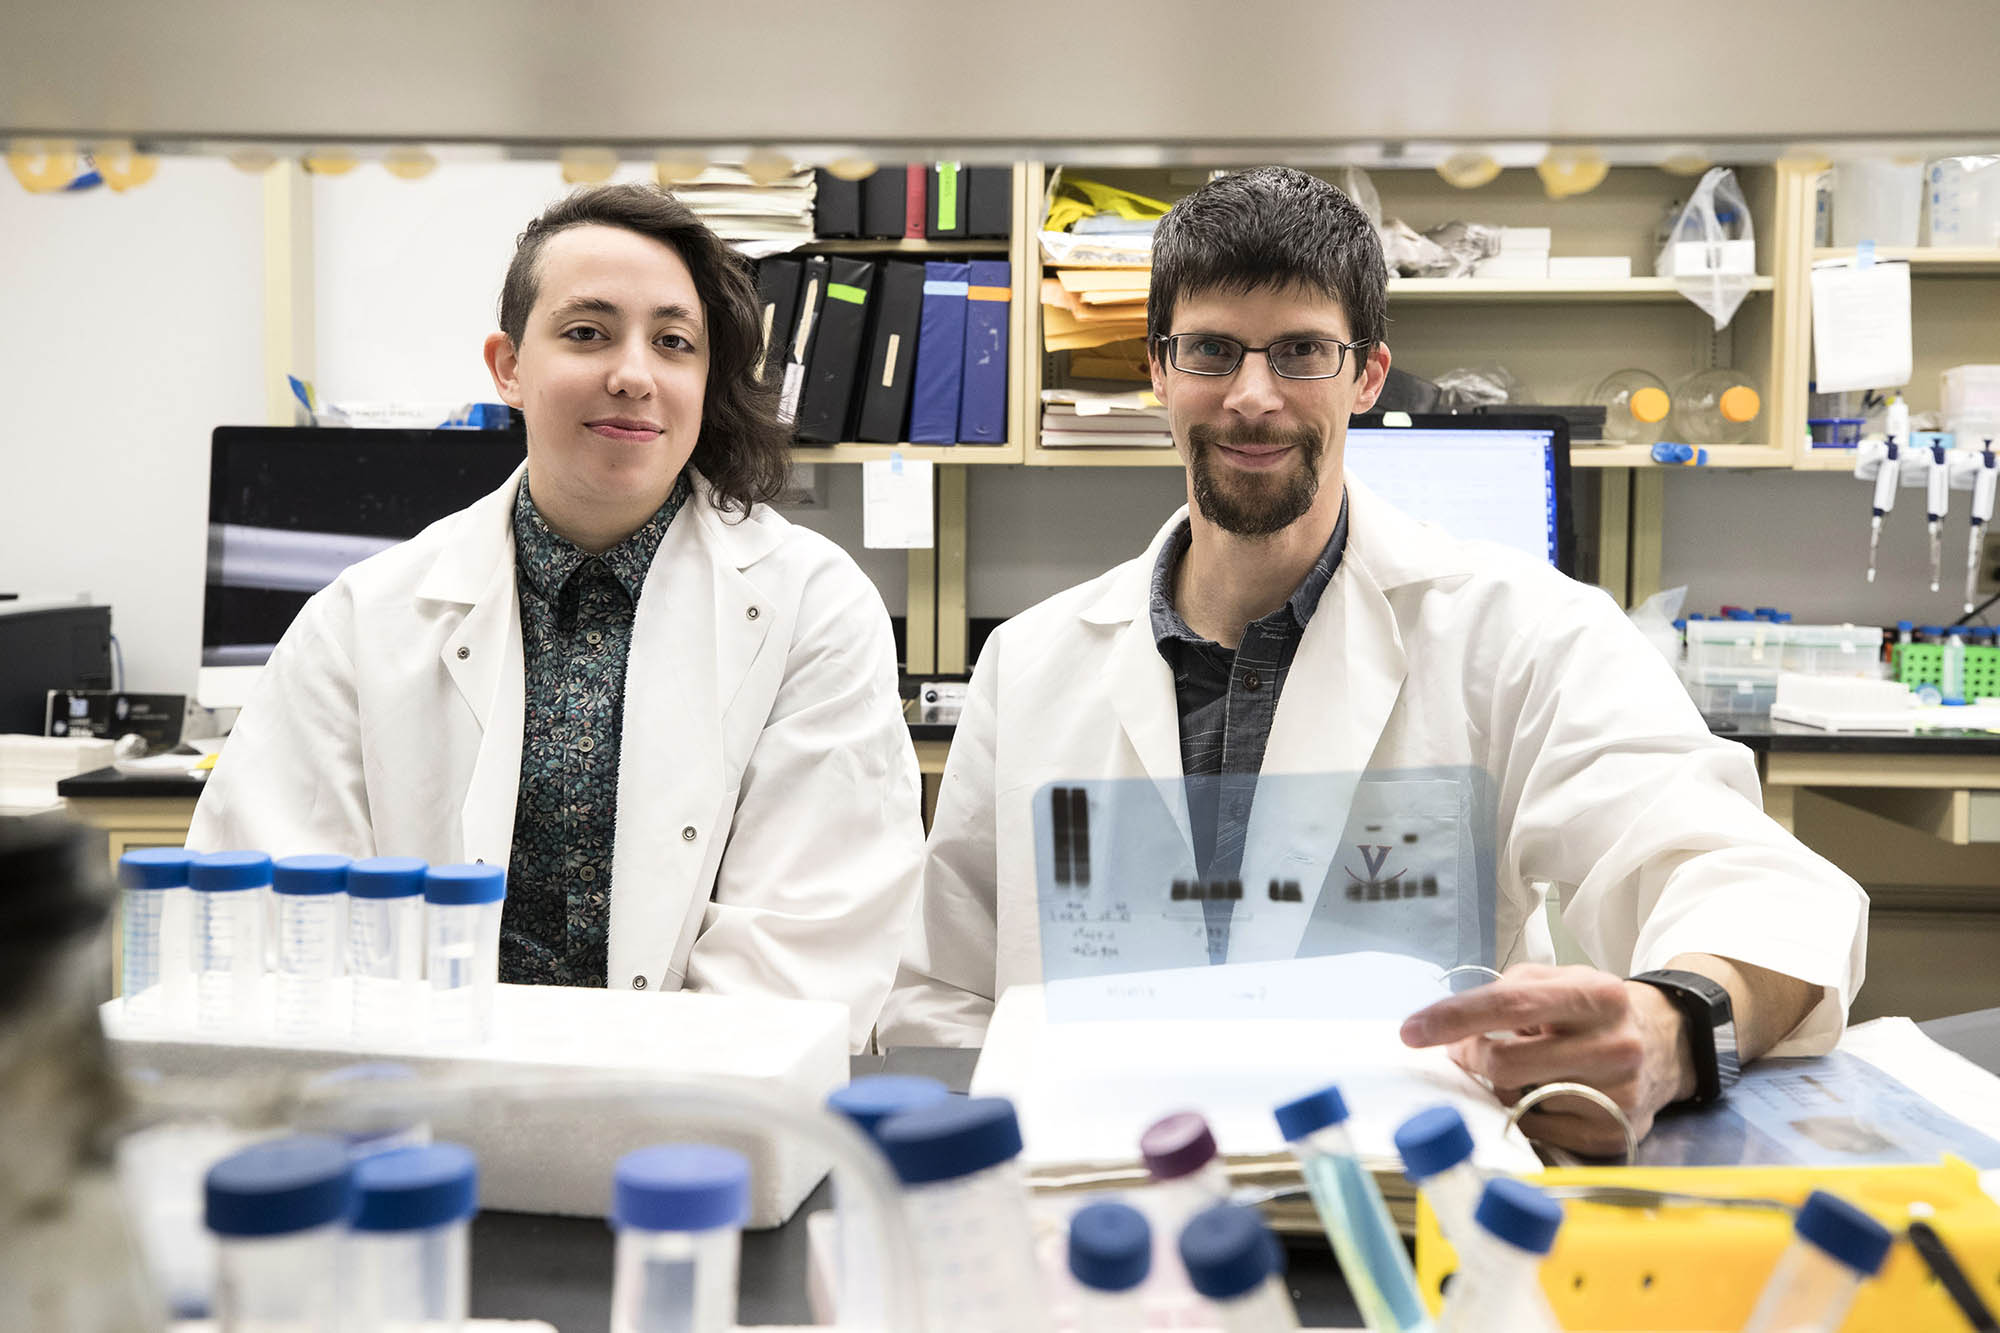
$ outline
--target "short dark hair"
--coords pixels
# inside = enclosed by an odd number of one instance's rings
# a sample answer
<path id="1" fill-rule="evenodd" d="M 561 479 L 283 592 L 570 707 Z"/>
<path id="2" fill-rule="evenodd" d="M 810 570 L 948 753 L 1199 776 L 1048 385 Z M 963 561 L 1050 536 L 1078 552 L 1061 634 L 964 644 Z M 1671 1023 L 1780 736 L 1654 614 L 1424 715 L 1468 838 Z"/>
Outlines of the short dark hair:
<path id="1" fill-rule="evenodd" d="M 1181 297 L 1213 291 L 1239 292 L 1296 286 L 1337 300 L 1350 323 L 1349 338 L 1380 344 L 1386 335 L 1386 270 L 1378 233 L 1366 213 L 1337 187 L 1294 168 L 1269 166 L 1218 177 L 1178 202 L 1159 223 L 1154 238 L 1148 309 L 1149 346 L 1168 334 L 1176 303 Z M 1358 379 L 1367 358 L 1351 357 Z"/>
<path id="2" fill-rule="evenodd" d="M 673 250 L 689 268 L 703 308 L 709 356 L 701 431 L 689 461 L 711 484 L 717 509 L 748 511 L 755 503 L 773 501 L 787 486 L 791 468 L 789 431 L 777 421 L 777 387 L 760 379 L 763 360 L 762 332 L 753 270 L 684 203 L 667 191 L 641 183 L 621 183 L 582 188 L 551 205 L 521 233 L 504 281 L 499 304 L 500 328 L 518 349 L 539 290 L 539 258 L 550 237 L 583 224 L 618 227 L 659 241 Z"/>

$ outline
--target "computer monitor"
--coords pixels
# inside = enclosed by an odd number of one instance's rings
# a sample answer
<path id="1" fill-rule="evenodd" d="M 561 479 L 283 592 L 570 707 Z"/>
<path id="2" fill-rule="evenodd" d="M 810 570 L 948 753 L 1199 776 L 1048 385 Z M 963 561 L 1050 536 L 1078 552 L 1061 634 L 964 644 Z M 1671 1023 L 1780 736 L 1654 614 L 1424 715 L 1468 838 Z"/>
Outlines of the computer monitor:
<path id="1" fill-rule="evenodd" d="M 208 707 L 241 707 L 259 669 L 309 597 L 351 564 L 414 536 L 432 522 L 465 507 L 500 486 L 525 457 L 524 435 L 515 431 L 220 427 L 212 435 L 208 525 L 208 551 L 198 698 Z"/>
<path id="2" fill-rule="evenodd" d="M 1494 541 L 1544 560 L 1566 575 L 1574 574 L 1575 542 L 1570 509 L 1569 423 L 1559 416 L 1522 414 L 1427 415 L 1391 413 L 1352 417 L 1346 439 L 1345 468 L 1402 512 L 1436 524 L 1457 538 Z"/>

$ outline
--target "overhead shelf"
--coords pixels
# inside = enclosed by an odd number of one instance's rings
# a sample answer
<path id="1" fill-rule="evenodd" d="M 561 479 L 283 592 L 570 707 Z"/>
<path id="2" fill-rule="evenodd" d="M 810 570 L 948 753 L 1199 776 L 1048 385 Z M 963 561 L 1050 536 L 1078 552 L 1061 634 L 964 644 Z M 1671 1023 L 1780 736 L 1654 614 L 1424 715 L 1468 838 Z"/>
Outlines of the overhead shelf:
<path id="1" fill-rule="evenodd" d="M 1652 458 L 1650 445 L 1616 445 L 1576 444 L 1571 447 L 1571 468 L 1608 468 L 1625 467 L 1642 468 L 1687 466 L 1679 464 L 1658 464 Z M 1789 467 L 1792 461 L 1787 451 L 1771 445 L 1743 444 L 1697 446 L 1707 453 L 1707 462 L 1700 466 L 1729 468 Z M 1523 411 L 1533 411 L 1532 407 L 1523 406 Z"/>
<path id="2" fill-rule="evenodd" d="M 2000 276 L 2000 248 L 1918 247 L 1877 247 L 1874 253 L 1878 260 L 1908 261 L 1914 276 Z M 1817 248 L 1811 253 L 1814 261 L 1855 257 L 1856 251 L 1851 248 Z"/>
<path id="3" fill-rule="evenodd" d="M 1466 303 L 1531 302 L 1563 303 L 1574 302 L 1669 302 L 1686 300 L 1671 278 L 1637 277 L 1624 279 L 1584 280 L 1556 279 L 1509 280 L 1472 278 L 1391 278 L 1387 286 L 1391 302 L 1408 301 Z M 1773 289 L 1774 279 L 1760 275 L 1748 279 L 1750 293 L 1767 292 Z"/>
<path id="4" fill-rule="evenodd" d="M 1009 252 L 1012 243 L 1005 239 L 839 239 L 825 238 L 812 240 L 799 247 L 799 253 L 842 254 L 876 254 L 880 253 L 934 255 L 965 254 L 1004 254 Z"/>

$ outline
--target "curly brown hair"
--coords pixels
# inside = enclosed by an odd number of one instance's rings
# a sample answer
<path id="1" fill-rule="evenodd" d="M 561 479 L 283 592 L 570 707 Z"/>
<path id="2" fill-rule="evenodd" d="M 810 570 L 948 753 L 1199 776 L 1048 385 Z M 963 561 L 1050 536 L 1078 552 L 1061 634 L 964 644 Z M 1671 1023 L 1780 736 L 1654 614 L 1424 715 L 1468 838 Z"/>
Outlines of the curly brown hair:
<path id="1" fill-rule="evenodd" d="M 701 431 L 689 461 L 713 487 L 713 502 L 719 510 L 748 512 L 754 504 L 771 502 L 786 488 L 791 468 L 789 431 L 777 421 L 777 386 L 760 380 L 764 352 L 753 269 L 676 196 L 649 184 L 619 183 L 579 189 L 550 206 L 521 233 L 498 301 L 501 331 L 519 348 L 539 290 L 539 255 L 551 236 L 580 225 L 620 227 L 666 244 L 687 264 L 703 306 L 710 348 Z"/>

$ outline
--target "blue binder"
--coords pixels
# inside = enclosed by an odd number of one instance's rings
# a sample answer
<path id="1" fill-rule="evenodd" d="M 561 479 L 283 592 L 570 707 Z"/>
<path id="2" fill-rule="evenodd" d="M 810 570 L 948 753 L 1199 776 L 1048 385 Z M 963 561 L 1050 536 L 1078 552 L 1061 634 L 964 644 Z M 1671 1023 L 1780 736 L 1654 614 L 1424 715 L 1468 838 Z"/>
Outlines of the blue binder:
<path id="1" fill-rule="evenodd" d="M 1008 343 L 1011 268 L 1008 261 L 974 261 L 970 263 L 960 412 L 957 439 L 961 443 L 996 444 L 1005 442 L 1007 417 Z"/>
<path id="2" fill-rule="evenodd" d="M 917 443 L 952 444 L 957 443 L 970 270 L 968 263 L 927 262 L 913 388 L 909 439 Z"/>

